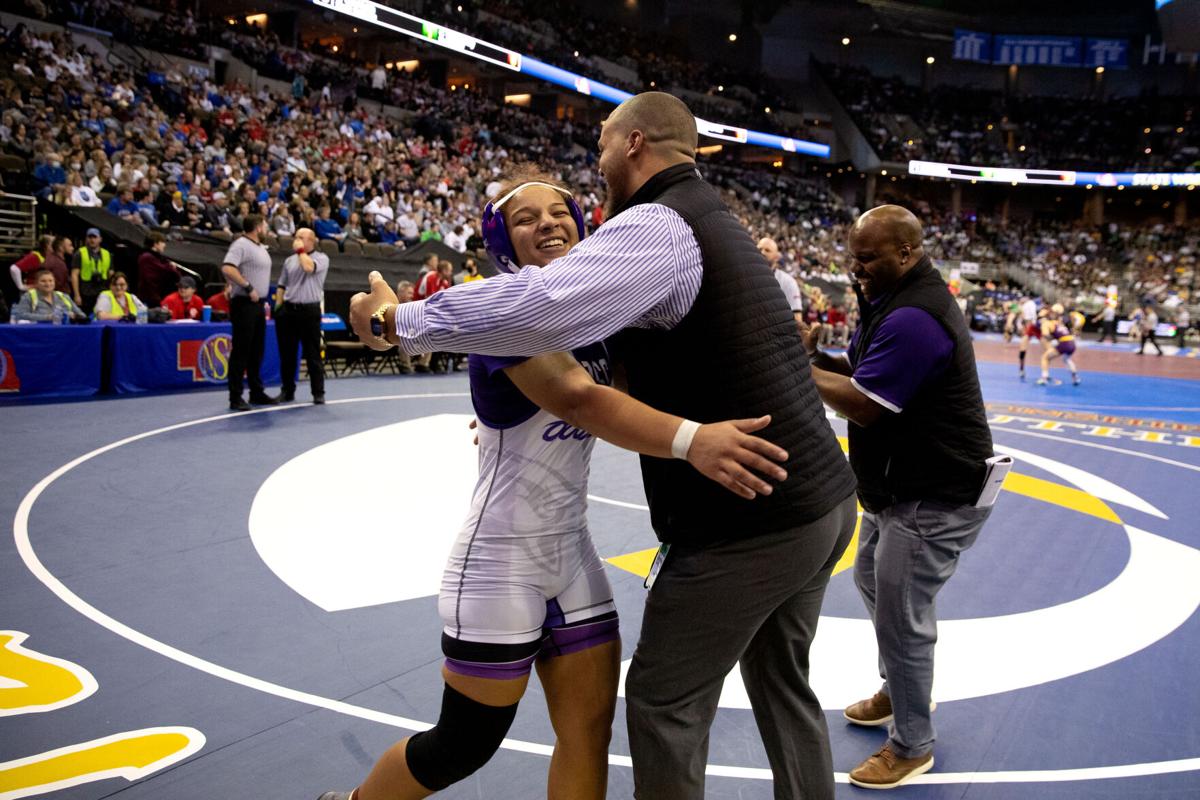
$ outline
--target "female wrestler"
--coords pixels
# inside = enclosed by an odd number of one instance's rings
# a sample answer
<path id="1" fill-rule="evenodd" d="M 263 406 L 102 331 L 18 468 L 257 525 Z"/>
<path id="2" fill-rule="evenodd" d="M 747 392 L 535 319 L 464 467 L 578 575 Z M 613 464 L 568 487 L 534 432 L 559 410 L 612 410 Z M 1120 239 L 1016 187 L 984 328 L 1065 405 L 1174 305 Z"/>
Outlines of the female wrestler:
<path id="1" fill-rule="evenodd" d="M 589 538 L 586 517 L 587 480 L 594 435 L 654 457 L 682 454 L 677 439 L 682 420 L 652 409 L 610 388 L 612 370 L 605 344 L 599 343 L 568 353 L 551 353 L 527 359 L 470 355 L 468 369 L 478 428 L 480 474 L 470 512 L 448 561 L 439 598 L 445 687 L 438 725 L 390 747 L 355 793 L 326 793 L 321 800 L 375 800 L 424 797 L 472 774 L 490 759 L 507 733 L 534 666 L 538 670 L 556 739 L 547 782 L 549 798 L 604 798 L 606 789 L 607 757 L 619 672 L 620 647 L 617 615 L 604 567 Z M 489 253 L 502 271 L 543 267 L 569 251 L 585 233 L 582 213 L 568 191 L 545 175 L 527 171 L 509 182 L 484 210 L 483 233 Z M 747 498 L 771 488 L 734 461 L 781 480 L 785 473 L 763 456 L 783 460 L 785 452 L 747 433 L 769 423 L 764 418 L 700 426 L 685 455 L 701 472 Z M 718 465 L 709 455 L 715 447 L 727 454 Z"/>
<path id="2" fill-rule="evenodd" d="M 1072 356 L 1076 349 L 1075 336 L 1065 325 L 1063 319 L 1064 309 L 1061 304 L 1055 304 L 1041 323 L 1041 338 L 1046 345 L 1041 360 L 1041 375 L 1036 385 L 1045 385 L 1049 383 L 1050 377 L 1049 369 L 1051 360 L 1060 355 L 1071 372 L 1073 385 L 1077 385 L 1081 382 Z"/>

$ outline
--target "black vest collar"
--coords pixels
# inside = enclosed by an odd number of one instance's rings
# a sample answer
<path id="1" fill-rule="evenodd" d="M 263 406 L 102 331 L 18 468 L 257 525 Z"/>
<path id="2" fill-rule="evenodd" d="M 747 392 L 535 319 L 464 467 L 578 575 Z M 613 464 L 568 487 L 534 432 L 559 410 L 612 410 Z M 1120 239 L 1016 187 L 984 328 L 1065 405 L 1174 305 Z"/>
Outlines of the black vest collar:
<path id="1" fill-rule="evenodd" d="M 670 187 L 685 180 L 702 178 L 694 162 L 686 162 L 666 168 L 650 178 L 623 204 L 614 212 L 613 216 L 637 205 L 653 202 L 657 198 Z"/>

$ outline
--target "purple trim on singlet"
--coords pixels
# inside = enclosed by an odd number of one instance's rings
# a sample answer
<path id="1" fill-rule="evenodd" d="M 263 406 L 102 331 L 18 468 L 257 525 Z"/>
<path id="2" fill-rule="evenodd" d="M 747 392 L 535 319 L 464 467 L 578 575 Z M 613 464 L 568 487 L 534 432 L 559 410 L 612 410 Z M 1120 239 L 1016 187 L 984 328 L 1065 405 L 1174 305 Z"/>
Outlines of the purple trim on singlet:
<path id="1" fill-rule="evenodd" d="M 480 422 L 490 428 L 500 430 L 514 427 L 527 421 L 537 413 L 538 407 L 524 396 L 503 371 L 507 367 L 522 363 L 529 359 L 482 356 L 471 353 L 468 358 L 468 372 L 473 407 Z"/>
<path id="2" fill-rule="evenodd" d="M 511 656 L 514 648 L 528 647 L 529 655 L 518 659 L 499 662 L 468 661 L 447 656 L 444 661 L 448 670 L 461 675 L 499 680 L 510 680 L 529 675 L 536 659 L 568 655 L 620 639 L 619 619 L 615 609 L 590 619 L 568 624 L 556 598 L 546 602 L 547 613 L 541 638 L 523 645 L 494 645 L 496 652 Z M 487 643 L 472 643 L 476 653 L 481 649 L 491 649 Z"/>
<path id="3" fill-rule="evenodd" d="M 612 616 L 595 622 L 588 622 L 568 627 L 553 629 L 538 656 L 546 658 L 566 655 L 585 650 L 612 641 L 619 640 L 619 620 L 613 611 Z"/>
<path id="4" fill-rule="evenodd" d="M 471 354 L 468 358 L 468 373 L 474 410 L 479 420 L 489 428 L 500 430 L 515 427 L 527 421 L 537 413 L 538 407 L 522 393 L 505 373 L 504 369 L 528 361 L 527 357 L 499 357 Z M 582 365 L 589 370 L 596 382 L 605 385 L 611 385 L 611 372 L 606 351 L 602 342 L 574 350 L 573 354 Z"/>

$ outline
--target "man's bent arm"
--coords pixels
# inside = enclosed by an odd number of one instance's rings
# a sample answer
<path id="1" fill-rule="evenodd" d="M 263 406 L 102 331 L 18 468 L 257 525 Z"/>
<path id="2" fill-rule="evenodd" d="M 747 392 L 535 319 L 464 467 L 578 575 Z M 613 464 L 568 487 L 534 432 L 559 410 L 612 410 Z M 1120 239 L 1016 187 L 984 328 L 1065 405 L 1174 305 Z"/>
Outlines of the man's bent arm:
<path id="1" fill-rule="evenodd" d="M 868 427 L 879 419 L 885 412 L 885 408 L 870 398 L 859 389 L 848 375 L 838 374 L 814 367 L 812 371 L 813 378 L 821 397 L 825 404 L 860 427 Z"/>
<path id="2" fill-rule="evenodd" d="M 388 312 L 385 328 L 391 341 L 410 354 L 435 351 L 476 353 L 486 355 L 530 356 L 545 352 L 566 351 L 602 340 L 626 327 L 672 327 L 687 313 L 699 289 L 703 271 L 698 242 L 681 216 L 660 205 L 638 206 L 613 219 L 563 257 L 541 269 L 528 267 L 517 273 L 448 288 L 425 301 L 401 304 Z"/>

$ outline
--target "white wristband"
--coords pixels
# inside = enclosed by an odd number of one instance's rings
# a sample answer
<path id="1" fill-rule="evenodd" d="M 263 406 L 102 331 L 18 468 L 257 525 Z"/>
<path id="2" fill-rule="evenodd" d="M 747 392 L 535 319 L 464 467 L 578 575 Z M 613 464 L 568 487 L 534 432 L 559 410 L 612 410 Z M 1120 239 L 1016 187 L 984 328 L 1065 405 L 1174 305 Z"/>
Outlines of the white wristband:
<path id="1" fill-rule="evenodd" d="M 697 430 L 701 427 L 700 423 L 685 419 L 678 428 L 673 440 L 671 447 L 671 452 L 673 457 L 679 459 L 686 460 L 693 440 Z"/>

